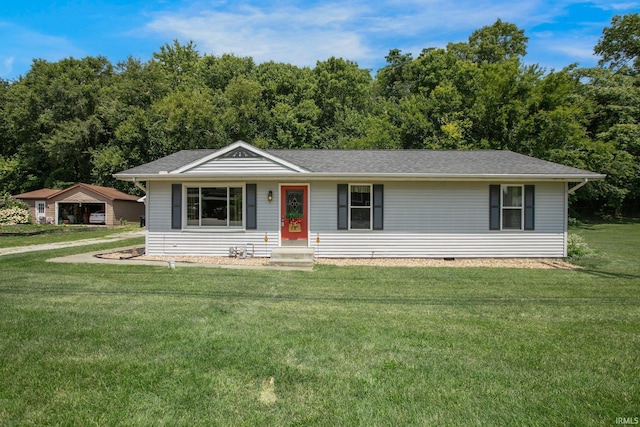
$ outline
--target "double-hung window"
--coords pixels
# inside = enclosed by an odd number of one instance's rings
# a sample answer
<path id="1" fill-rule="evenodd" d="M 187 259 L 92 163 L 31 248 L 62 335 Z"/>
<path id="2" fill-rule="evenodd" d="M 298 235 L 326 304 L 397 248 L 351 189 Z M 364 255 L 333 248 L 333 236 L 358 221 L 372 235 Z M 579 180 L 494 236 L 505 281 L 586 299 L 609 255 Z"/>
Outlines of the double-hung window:
<path id="1" fill-rule="evenodd" d="M 337 184 L 337 230 L 384 230 L 384 184 L 345 184 Z"/>
<path id="2" fill-rule="evenodd" d="M 186 219 L 188 227 L 242 228 L 243 224 L 243 188 L 234 186 L 218 186 L 214 187 L 187 187 Z"/>
<path id="3" fill-rule="evenodd" d="M 523 205 L 523 186 L 502 185 L 502 190 L 502 230 L 522 230 L 524 212 Z"/>
<path id="4" fill-rule="evenodd" d="M 371 185 L 350 185 L 350 196 L 349 200 L 350 206 L 350 229 L 361 229 L 370 230 L 371 228 L 372 209 L 371 196 Z"/>
<path id="5" fill-rule="evenodd" d="M 494 230 L 535 230 L 535 185 L 519 185 L 503 184 L 501 185 L 490 185 L 489 200 L 490 207 L 489 212 L 489 229 Z"/>

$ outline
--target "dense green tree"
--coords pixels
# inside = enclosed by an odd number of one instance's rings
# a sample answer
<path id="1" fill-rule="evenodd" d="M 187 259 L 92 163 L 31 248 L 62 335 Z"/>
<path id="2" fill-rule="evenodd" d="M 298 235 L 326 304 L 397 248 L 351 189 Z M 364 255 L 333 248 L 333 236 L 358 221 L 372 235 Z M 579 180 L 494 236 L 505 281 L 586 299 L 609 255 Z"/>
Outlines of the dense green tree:
<path id="1" fill-rule="evenodd" d="M 254 141 L 260 139 L 265 126 L 265 112 L 261 102 L 263 88 L 258 81 L 242 77 L 238 77 L 233 79 L 227 86 L 224 93 L 224 97 L 227 103 L 226 107 L 224 111 L 223 120 L 226 131 L 231 141 L 236 140 Z"/>
<path id="2" fill-rule="evenodd" d="M 201 82 L 210 88 L 216 91 L 224 91 L 231 81 L 239 77 L 250 78 L 253 76 L 256 67 L 252 58 L 248 57 L 239 57 L 229 54 L 224 54 L 219 57 L 209 55 L 205 55 L 200 61 L 198 65 L 198 73 L 201 78 Z"/>
<path id="3" fill-rule="evenodd" d="M 637 137 L 640 133 L 640 76 L 620 73 L 608 68 L 576 69 L 577 76 L 588 83 L 580 87 L 581 93 L 591 106 L 590 114 L 586 116 L 587 122 L 586 128 L 589 133 L 592 149 L 586 152 L 584 156 L 585 167 L 608 174 L 607 181 L 594 184 L 591 192 L 582 194 L 582 202 L 586 198 L 590 199 L 589 207 L 594 208 L 596 204 L 603 209 L 603 213 L 612 214 L 620 214 L 626 201 L 636 206 L 640 200 L 640 159 L 638 150 L 639 146 Z"/>
<path id="4" fill-rule="evenodd" d="M 412 79 L 409 73 L 409 65 L 414 61 L 411 53 L 404 54 L 398 49 L 392 49 L 385 58 L 387 65 L 377 71 L 375 85 L 376 93 L 388 99 L 399 99 L 411 93 L 412 85 Z"/>
<path id="5" fill-rule="evenodd" d="M 617 15 L 612 18 L 611 26 L 604 28 L 602 35 L 594 49 L 595 53 L 601 57 L 599 64 L 601 66 L 607 66 L 615 70 L 619 70 L 625 68 L 631 69 L 636 74 L 640 73 L 640 15 L 637 13 L 622 15 Z"/>
<path id="6" fill-rule="evenodd" d="M 367 70 L 360 69 L 356 63 L 348 60 L 332 57 L 325 61 L 319 61 L 313 71 L 316 82 L 313 100 L 320 110 L 318 125 L 320 133 L 317 143 L 319 148 L 329 148 L 346 146 L 348 140 L 362 135 L 362 124 L 371 100 L 370 92 L 372 84 L 372 78 Z"/>
<path id="7" fill-rule="evenodd" d="M 182 45 L 175 39 L 172 45 L 166 44 L 160 47 L 160 51 L 153 54 L 152 62 L 163 75 L 164 79 L 161 81 L 171 89 L 175 89 L 182 85 L 191 85 L 199 80 L 199 66 L 201 57 L 193 41 L 189 41 L 186 45 Z"/>
<path id="8" fill-rule="evenodd" d="M 30 71 L 23 77 L 11 85 L 7 94 L 5 117 L 10 124 L 7 130 L 15 137 L 17 142 L 9 154 L 15 157 L 19 165 L 12 178 L 13 186 L 21 190 L 42 186 L 54 187 L 89 179 L 91 174 L 90 150 L 107 142 L 110 136 L 103 126 L 99 111 L 102 100 L 102 89 L 110 85 L 114 76 L 113 66 L 103 57 L 88 57 L 80 60 L 69 58 L 53 63 L 42 60 L 35 60 Z"/>
<path id="9" fill-rule="evenodd" d="M 474 55 L 472 62 L 478 62 L 497 63 L 525 56 L 528 39 L 524 34 L 524 30 L 520 29 L 514 24 L 503 22 L 499 18 L 495 23 L 490 26 L 484 27 L 473 32 L 469 39 L 469 44 Z"/>
<path id="10" fill-rule="evenodd" d="M 111 174 L 183 149 L 220 147 L 240 139 L 265 148 L 506 149 L 607 174 L 607 180 L 591 184 L 571 198 L 574 207 L 613 216 L 640 206 L 640 77 L 638 66 L 638 14 L 615 17 L 594 49 L 601 58 L 600 68 L 579 69 L 574 64 L 556 72 L 522 64 L 529 38 L 516 25 L 499 20 L 472 33 L 466 43 L 451 43 L 445 48 L 426 48 L 416 57 L 392 48 L 374 79 L 354 62 L 337 57 L 318 62 L 314 68 L 271 62 L 256 65 L 251 57 L 201 55 L 193 42 L 165 44 L 146 62 L 130 58 L 114 66 L 103 57 L 65 58 L 55 63 L 36 59 L 27 75 L 12 82 L 0 80 L 0 191 L 22 192 L 45 186 L 60 187 L 80 180 L 136 191 L 129 183 L 116 182 Z"/>
<path id="11" fill-rule="evenodd" d="M 16 145 L 17 147 L 15 136 L 9 131 L 11 124 L 8 119 L 7 112 L 8 102 L 9 100 L 8 95 L 10 88 L 10 82 L 0 78 L 0 156 L 9 155 L 16 152 Z"/>
<path id="12" fill-rule="evenodd" d="M 90 149 L 92 170 L 91 175 L 92 181 L 99 185 L 114 186 L 123 190 L 130 190 L 131 186 L 114 179 L 112 174 L 155 159 L 150 149 L 149 124 L 149 111 L 152 105 L 168 93 L 166 86 L 158 82 L 161 74 L 153 71 L 153 65 L 129 58 L 126 62 L 117 65 L 117 77 L 109 88 L 105 89 L 101 112 L 104 124 L 112 135 L 107 144 Z"/>
<path id="13" fill-rule="evenodd" d="M 273 62 L 266 62 L 258 66 L 256 70 L 256 78 L 262 88 L 262 95 L 261 102 L 264 109 L 264 126 L 261 133 L 262 139 L 257 143 L 267 146 L 282 148 L 307 148 L 315 146 L 319 135 L 318 122 L 321 112 L 313 98 L 316 88 L 316 81 L 315 76 L 310 69 L 305 67 L 301 68 L 293 65 Z"/>
<path id="14" fill-rule="evenodd" d="M 401 110 L 397 102 L 380 99 L 373 105 L 373 112 L 366 116 L 363 121 L 363 125 L 364 131 L 361 136 L 355 137 L 345 144 L 345 148 L 356 149 L 401 149 L 403 143 L 399 121 Z"/>
<path id="15" fill-rule="evenodd" d="M 153 158 L 158 158 L 183 149 L 216 148 L 225 145 L 229 140 L 226 136 L 223 124 L 220 122 L 219 115 L 221 111 L 225 111 L 223 106 L 219 106 L 219 99 L 207 88 L 203 87 L 191 88 L 186 87 L 173 91 L 162 99 L 154 103 L 148 113 L 149 119 L 148 127 L 149 151 Z"/>
<path id="16" fill-rule="evenodd" d="M 486 63 L 493 64 L 520 58 L 525 56 L 528 40 L 523 30 L 519 29 L 515 24 L 504 22 L 499 19 L 490 26 L 486 26 L 473 32 L 470 36 L 467 43 L 449 44 L 447 49 L 454 53 L 462 59 L 478 63 Z"/>

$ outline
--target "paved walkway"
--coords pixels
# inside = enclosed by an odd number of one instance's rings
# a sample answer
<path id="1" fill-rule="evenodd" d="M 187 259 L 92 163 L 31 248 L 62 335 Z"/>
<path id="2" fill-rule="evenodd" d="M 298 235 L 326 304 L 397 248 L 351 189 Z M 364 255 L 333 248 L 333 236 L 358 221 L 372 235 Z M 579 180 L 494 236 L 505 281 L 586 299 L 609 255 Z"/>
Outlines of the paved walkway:
<path id="1" fill-rule="evenodd" d="M 14 254 L 36 251 L 50 250 L 70 247 L 90 245 L 111 242 L 144 236 L 145 230 L 139 230 L 130 232 L 116 233 L 100 238 L 85 239 L 73 241 L 52 243 L 14 247 L 0 248 L 0 256 Z"/>
<path id="2" fill-rule="evenodd" d="M 167 261 L 153 260 L 146 260 L 137 258 L 123 259 L 103 258 L 96 256 L 105 253 L 105 250 L 83 253 L 62 257 L 47 259 L 46 262 L 61 263 L 76 263 L 99 264 L 112 264 L 135 265 L 148 265 L 161 266 L 169 268 L 170 266 Z M 285 269 L 290 270 L 295 268 L 280 268 L 268 266 L 242 265 L 237 265 L 211 264 L 192 262 L 183 262 L 175 261 L 175 268 L 182 267 L 199 267 L 218 268 L 241 269 Z M 130 246 L 121 248 L 111 249 L 107 252 L 125 252 L 134 248 Z"/>

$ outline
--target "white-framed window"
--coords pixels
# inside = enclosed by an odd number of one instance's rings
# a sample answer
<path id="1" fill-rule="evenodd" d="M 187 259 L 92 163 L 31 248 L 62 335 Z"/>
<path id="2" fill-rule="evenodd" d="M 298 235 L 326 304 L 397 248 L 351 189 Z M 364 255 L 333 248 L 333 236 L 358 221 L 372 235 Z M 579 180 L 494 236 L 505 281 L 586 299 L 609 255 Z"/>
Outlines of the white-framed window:
<path id="1" fill-rule="evenodd" d="M 220 228 L 243 228 L 244 222 L 244 186 L 240 185 L 224 185 L 216 184 L 214 185 L 186 185 L 186 224 L 187 228 L 203 227 Z"/>
<path id="2" fill-rule="evenodd" d="M 522 230 L 524 223 L 524 207 L 523 203 L 524 197 L 524 185 L 501 185 L 501 226 L 502 230 Z"/>
<path id="3" fill-rule="evenodd" d="M 384 184 L 345 184 L 337 184 L 337 230 L 384 230 Z M 495 199 L 500 199 L 497 195 Z"/>
<path id="4" fill-rule="evenodd" d="M 351 184 L 349 187 L 349 228 L 355 230 L 360 229 L 367 230 L 371 230 L 372 226 L 372 185 L 368 184 Z"/>
<path id="5" fill-rule="evenodd" d="M 491 184 L 489 187 L 489 229 L 498 231 L 502 230 L 507 231 L 535 231 L 535 185 L 531 184 L 519 185 L 521 184 Z"/>

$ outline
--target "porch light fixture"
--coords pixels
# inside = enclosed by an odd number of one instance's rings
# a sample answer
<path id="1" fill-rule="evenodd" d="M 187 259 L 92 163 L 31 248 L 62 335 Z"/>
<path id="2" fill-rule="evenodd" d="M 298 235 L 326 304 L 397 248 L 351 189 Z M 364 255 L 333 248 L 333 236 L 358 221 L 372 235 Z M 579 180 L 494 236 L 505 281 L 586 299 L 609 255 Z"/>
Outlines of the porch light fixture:
<path id="1" fill-rule="evenodd" d="M 269 190 L 267 199 L 270 203 L 273 199 L 273 191 L 271 190 Z"/>

